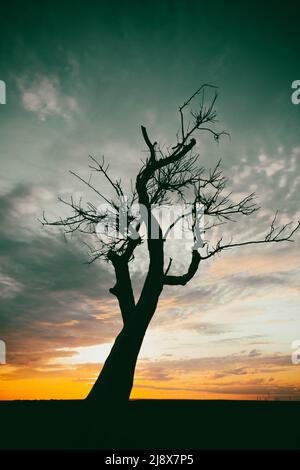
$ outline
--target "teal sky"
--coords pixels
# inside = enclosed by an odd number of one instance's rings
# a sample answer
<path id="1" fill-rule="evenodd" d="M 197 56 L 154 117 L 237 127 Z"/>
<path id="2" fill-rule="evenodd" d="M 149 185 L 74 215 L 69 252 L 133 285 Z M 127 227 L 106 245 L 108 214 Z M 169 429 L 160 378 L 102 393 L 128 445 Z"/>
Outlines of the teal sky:
<path id="1" fill-rule="evenodd" d="M 256 191 L 263 207 L 262 214 L 253 225 L 243 222 L 239 229 L 250 234 L 267 226 L 275 210 L 292 220 L 299 218 L 300 160 L 300 107 L 291 103 L 291 83 L 300 78 L 299 43 L 299 2 L 218 1 L 212 2 L 182 0 L 93 2 L 93 1 L 14 2 L 13 6 L 1 6 L 0 55 L 0 80 L 6 81 L 7 105 L 0 105 L 0 338 L 7 341 L 9 363 L 17 368 L 12 372 L 0 370 L 7 379 L 39 377 L 38 368 L 49 368 L 49 360 L 56 363 L 60 373 L 68 374 L 68 362 L 60 363 L 58 349 L 67 348 L 63 353 L 72 361 L 74 348 L 93 347 L 111 342 L 119 326 L 107 289 L 113 282 L 112 273 L 103 265 L 82 268 L 86 253 L 76 239 L 66 245 L 60 237 L 42 230 L 37 220 L 44 209 L 52 216 L 61 215 L 56 195 L 80 194 L 83 188 L 68 173 L 69 168 L 87 175 L 88 155 L 105 156 L 110 163 L 112 172 L 126 182 L 135 175 L 145 154 L 139 125 L 146 125 L 152 138 L 166 145 L 174 144 L 178 124 L 177 107 L 203 83 L 211 83 L 220 87 L 217 107 L 220 129 L 226 129 L 232 137 L 217 145 L 209 139 L 199 139 L 198 146 L 202 164 L 210 166 L 222 155 L 224 170 L 234 190 L 240 194 Z M 147 379 L 150 391 L 157 379 L 166 390 L 176 386 L 164 371 L 173 366 L 164 362 L 173 358 L 174 370 L 178 370 L 178 360 L 190 374 L 191 364 L 183 361 L 219 356 L 227 358 L 224 367 L 234 372 L 253 350 L 254 372 L 265 357 L 268 367 L 286 367 L 288 379 L 279 378 L 274 393 L 299 393 L 299 368 L 290 369 L 290 343 L 300 335 L 299 310 L 299 246 L 291 246 L 226 255 L 205 270 L 185 292 L 166 291 L 162 311 L 147 339 L 141 362 L 137 388 Z M 216 383 L 217 393 L 240 394 L 263 393 L 271 388 L 261 376 L 261 384 L 245 384 L 243 391 L 234 383 L 223 388 Z M 208 375 L 206 388 L 190 377 L 190 387 L 213 392 L 212 370 L 218 380 L 219 372 L 212 363 L 201 364 L 195 370 Z M 82 363 L 96 363 L 95 355 L 82 352 Z M 170 309 L 175 332 L 166 339 L 170 321 Z M 109 310 L 110 314 L 103 327 L 98 317 Z M 0 397 L 10 393 L 0 383 Z M 139 280 L 139 267 L 134 267 L 134 277 Z M 182 347 L 173 351 L 182 338 Z M 43 358 L 37 367 L 36 356 Z M 58 331 L 59 324 L 69 326 Z"/>

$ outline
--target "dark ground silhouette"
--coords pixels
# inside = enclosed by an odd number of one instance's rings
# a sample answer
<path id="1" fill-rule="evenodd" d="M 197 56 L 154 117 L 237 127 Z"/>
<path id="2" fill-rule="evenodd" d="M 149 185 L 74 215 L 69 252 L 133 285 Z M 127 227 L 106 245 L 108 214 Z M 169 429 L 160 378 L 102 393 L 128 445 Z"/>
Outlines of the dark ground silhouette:
<path id="1" fill-rule="evenodd" d="M 63 401 L 49 400 L 51 401 L 22 401 L 0 402 L 0 449 L 97 449 L 116 450 L 129 449 L 133 450 L 146 449 L 191 449 L 195 450 L 214 449 L 300 449 L 299 433 L 300 411 L 300 402 L 250 401 L 162 400 L 142 400 L 130 401 L 127 405 L 109 410 L 106 405 L 96 407 L 88 401 L 81 400 Z"/>

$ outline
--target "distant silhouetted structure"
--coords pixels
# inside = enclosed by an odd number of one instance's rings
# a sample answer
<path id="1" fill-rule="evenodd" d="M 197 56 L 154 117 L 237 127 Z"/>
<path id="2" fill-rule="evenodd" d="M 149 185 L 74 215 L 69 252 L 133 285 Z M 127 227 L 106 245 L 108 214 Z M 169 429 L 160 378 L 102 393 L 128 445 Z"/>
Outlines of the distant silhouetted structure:
<path id="1" fill-rule="evenodd" d="M 99 211 L 92 202 L 84 206 L 81 202 L 61 200 L 72 209 L 73 215 L 51 223 L 44 218 L 42 224 L 62 226 L 67 233 L 79 231 L 95 236 L 103 230 L 102 236 L 97 241 L 97 245 L 91 248 L 91 262 L 101 259 L 109 261 L 114 268 L 117 283 L 109 290 L 118 300 L 123 322 L 123 327 L 117 338 L 97 380 L 88 396 L 89 400 L 119 403 L 128 400 L 131 392 L 137 358 L 148 326 L 156 310 L 159 299 L 165 285 L 184 286 L 193 278 L 197 271 L 200 263 L 229 248 L 249 245 L 288 241 L 299 227 L 299 221 L 293 228 L 289 224 L 276 228 L 276 214 L 264 238 L 251 240 L 224 242 L 216 227 L 237 219 L 238 216 L 250 216 L 259 210 L 254 200 L 255 195 L 251 194 L 236 202 L 226 190 L 227 182 L 221 171 L 220 162 L 211 170 L 207 170 L 198 164 L 199 156 L 195 151 L 197 133 L 211 134 L 216 141 L 227 132 L 219 132 L 215 130 L 216 115 L 215 106 L 217 95 L 215 88 L 211 85 L 202 85 L 179 109 L 179 129 L 176 143 L 165 150 L 150 138 L 145 127 L 141 127 L 142 135 L 148 151 L 148 156 L 137 175 L 130 198 L 125 197 L 121 182 L 113 180 L 108 173 L 108 166 L 91 157 L 90 169 L 105 177 L 114 192 L 114 198 L 106 196 L 89 181 L 72 172 L 107 205 Z M 167 231 L 163 232 L 161 221 L 153 213 L 153 207 L 165 205 L 179 204 L 190 200 L 189 228 L 192 234 L 193 245 L 191 250 L 189 267 L 185 273 L 171 274 L 172 258 L 165 268 L 164 250 L 167 234 L 185 215 L 179 217 L 170 223 Z M 145 237 L 149 260 L 149 265 L 139 299 L 135 299 L 129 269 L 129 263 L 134 257 L 135 249 L 144 241 L 141 235 L 141 226 L 144 221 L 147 235 Z M 198 102 L 197 111 L 190 111 L 188 124 L 186 118 L 186 114 L 194 102 Z M 136 204 L 142 209 L 139 215 L 134 212 Z M 203 213 L 205 217 L 205 225 L 200 227 L 203 220 Z M 180 253 L 180 258 L 185 257 L 189 254 Z M 198 210 L 201 205 L 202 212 Z M 207 94 L 211 97 L 206 99 Z"/>

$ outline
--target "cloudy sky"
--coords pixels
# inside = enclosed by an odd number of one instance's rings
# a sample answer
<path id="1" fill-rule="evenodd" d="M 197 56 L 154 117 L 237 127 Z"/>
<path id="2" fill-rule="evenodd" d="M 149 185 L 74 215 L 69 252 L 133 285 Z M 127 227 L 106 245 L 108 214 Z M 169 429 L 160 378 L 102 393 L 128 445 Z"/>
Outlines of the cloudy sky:
<path id="1" fill-rule="evenodd" d="M 177 107 L 203 83 L 213 83 L 219 87 L 217 110 L 221 128 L 230 131 L 231 139 L 224 139 L 218 146 L 212 139 L 196 140 L 202 165 L 212 167 L 220 157 L 231 188 L 238 196 L 256 191 L 262 209 L 259 214 L 238 225 L 238 231 L 246 239 L 266 230 L 277 208 L 282 222 L 299 219 L 300 159 L 300 107 L 291 103 L 291 83 L 299 77 L 299 28 L 296 1 L 273 2 L 212 2 L 182 0 L 94 2 L 86 1 L 65 2 L 14 2 L 14 8 L 1 6 L 0 55 L 0 80 L 6 81 L 7 105 L 0 105 L 0 336 L 7 344 L 7 365 L 0 365 L 0 398 L 82 398 L 86 396 L 121 326 L 116 300 L 107 292 L 114 282 L 111 267 L 100 262 L 88 266 L 86 248 L 76 236 L 66 241 L 60 233 L 42 228 L 38 220 L 44 211 L 52 218 L 66 213 L 57 200 L 57 196 L 93 197 L 69 173 L 69 169 L 88 176 L 88 155 L 105 156 L 110 163 L 111 172 L 126 183 L 137 173 L 146 150 L 140 134 L 140 124 L 146 125 L 151 136 L 163 145 L 175 144 L 178 125 Z M 166 288 L 140 354 L 132 397 L 167 398 L 253 398 L 264 395 L 300 398 L 300 365 L 292 365 L 292 341 L 300 339 L 299 234 L 295 243 L 244 248 L 225 253 L 201 266 L 198 274 L 186 288 Z M 137 291 L 144 267 L 143 262 L 132 265 L 132 275 Z M 186 248 L 182 247 L 173 268 L 179 272 L 185 268 Z"/>

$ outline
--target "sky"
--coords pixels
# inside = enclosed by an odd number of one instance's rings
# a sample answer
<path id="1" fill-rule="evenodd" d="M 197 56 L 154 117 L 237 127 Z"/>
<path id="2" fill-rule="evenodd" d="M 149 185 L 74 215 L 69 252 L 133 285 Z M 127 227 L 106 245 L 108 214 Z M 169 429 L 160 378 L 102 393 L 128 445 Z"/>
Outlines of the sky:
<path id="1" fill-rule="evenodd" d="M 57 196 L 90 199 L 94 197 L 70 174 L 69 169 L 87 177 L 89 155 L 99 158 L 104 155 L 112 174 L 128 185 L 139 169 L 146 152 L 139 126 L 146 125 L 151 137 L 166 146 L 176 143 L 178 108 L 203 82 L 218 85 L 219 97 L 216 105 L 220 128 L 230 132 L 230 138 L 216 142 L 196 136 L 201 165 L 211 168 L 221 156 L 223 170 L 233 194 L 242 195 L 255 191 L 262 209 L 255 217 L 240 222 L 236 230 L 246 239 L 267 230 L 276 209 L 282 222 L 299 219 L 300 159 L 300 107 L 291 102 L 292 82 L 300 79 L 299 54 L 299 6 L 296 1 L 273 2 L 211 2 L 183 0 L 93 2 L 87 1 L 19 2 L 1 7 L 0 54 L 0 79 L 6 83 L 6 104 L 0 107 L 0 338 L 6 345 L 6 364 L 0 364 L 0 399 L 30 399 L 85 398 L 95 380 L 122 324 L 116 300 L 108 291 L 115 284 L 112 268 L 102 261 L 87 265 L 87 249 L 78 236 L 67 240 L 58 231 L 42 228 L 40 221 L 44 210 L 51 219 L 66 214 Z M 198 273 L 187 287 L 166 287 L 140 353 L 131 398 L 254 399 L 260 397 L 300 399 L 300 366 L 292 363 L 292 342 L 300 339 L 299 240 L 298 234 L 294 243 L 244 248 L 225 252 L 201 265 Z M 137 294 L 147 265 L 143 252 L 130 269 Z M 174 258 L 174 272 L 183 272 L 189 259 L 182 245 Z M 99 188 L 107 189 L 99 179 Z"/>

